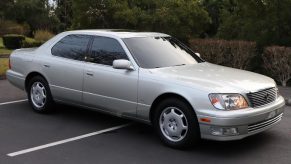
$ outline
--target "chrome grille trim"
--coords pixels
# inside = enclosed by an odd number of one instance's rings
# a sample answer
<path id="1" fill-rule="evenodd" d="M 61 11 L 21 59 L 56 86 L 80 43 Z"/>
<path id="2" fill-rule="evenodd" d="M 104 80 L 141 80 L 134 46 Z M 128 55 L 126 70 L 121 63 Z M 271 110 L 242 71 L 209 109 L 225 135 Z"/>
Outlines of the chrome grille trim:
<path id="1" fill-rule="evenodd" d="M 269 88 L 261 91 L 255 92 L 247 93 L 247 96 L 251 104 L 251 106 L 255 108 L 258 107 L 271 103 L 275 101 L 277 97 L 277 91 L 275 87 L 271 88 Z"/>
<path id="2" fill-rule="evenodd" d="M 248 132 L 251 133 L 249 132 L 254 132 L 264 128 L 269 127 L 279 122 L 280 121 L 281 121 L 283 114 L 282 112 L 281 114 L 280 114 L 277 116 L 268 120 L 261 122 L 249 125 L 248 128 Z"/>

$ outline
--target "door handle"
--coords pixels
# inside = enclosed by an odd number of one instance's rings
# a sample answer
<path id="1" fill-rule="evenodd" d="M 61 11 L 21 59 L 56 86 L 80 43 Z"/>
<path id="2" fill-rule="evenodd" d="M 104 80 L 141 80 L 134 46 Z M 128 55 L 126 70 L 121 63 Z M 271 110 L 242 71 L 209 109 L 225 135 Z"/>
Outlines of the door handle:
<path id="1" fill-rule="evenodd" d="M 44 67 L 49 68 L 50 66 L 51 65 L 45 64 L 44 63 Z"/>
<path id="2" fill-rule="evenodd" d="M 93 73 L 87 72 L 86 75 L 91 76 L 93 76 Z"/>

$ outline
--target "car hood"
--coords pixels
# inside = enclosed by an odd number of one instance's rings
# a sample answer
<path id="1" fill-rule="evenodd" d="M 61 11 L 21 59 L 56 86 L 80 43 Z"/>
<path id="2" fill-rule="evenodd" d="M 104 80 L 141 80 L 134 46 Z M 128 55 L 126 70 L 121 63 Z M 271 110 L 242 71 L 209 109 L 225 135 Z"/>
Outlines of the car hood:
<path id="1" fill-rule="evenodd" d="M 172 81 L 172 82 L 194 87 L 197 89 L 202 89 L 210 91 L 208 92 L 225 93 L 243 93 L 254 92 L 266 88 L 275 87 L 275 83 L 274 80 L 266 76 L 251 72 L 238 69 L 231 68 L 217 65 L 205 62 L 192 65 L 179 66 L 160 68 L 150 70 L 151 73 L 159 78 L 167 79 L 168 82 Z"/>

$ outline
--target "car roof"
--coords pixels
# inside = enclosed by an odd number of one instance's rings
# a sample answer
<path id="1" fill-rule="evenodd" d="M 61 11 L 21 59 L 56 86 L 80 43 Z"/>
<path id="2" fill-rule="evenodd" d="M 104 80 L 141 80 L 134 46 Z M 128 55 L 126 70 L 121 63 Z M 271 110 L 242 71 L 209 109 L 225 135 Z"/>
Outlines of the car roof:
<path id="1" fill-rule="evenodd" d="M 163 33 L 153 32 L 140 32 L 132 30 L 122 29 L 91 29 L 87 30 L 80 30 L 68 31 L 64 33 L 71 34 L 85 34 L 96 35 L 109 36 L 121 38 L 125 38 L 142 37 L 168 37 L 169 35 Z"/>

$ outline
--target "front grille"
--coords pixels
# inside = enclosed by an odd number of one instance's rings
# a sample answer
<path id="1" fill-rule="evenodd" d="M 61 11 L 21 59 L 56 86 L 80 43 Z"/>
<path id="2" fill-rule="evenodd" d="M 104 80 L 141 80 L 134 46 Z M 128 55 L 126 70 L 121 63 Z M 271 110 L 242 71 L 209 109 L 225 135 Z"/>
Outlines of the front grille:
<path id="1" fill-rule="evenodd" d="M 256 92 L 248 93 L 247 96 L 251 103 L 251 106 L 255 108 L 258 107 L 268 104 L 276 100 L 277 96 L 277 90 L 274 86 L 273 88 L 271 88 Z"/>
<path id="2" fill-rule="evenodd" d="M 282 118 L 283 113 L 282 113 L 277 116 L 268 120 L 261 122 L 249 125 L 248 128 L 248 132 L 251 133 L 249 132 L 254 132 L 264 128 L 267 127 L 271 126 L 279 122 Z"/>

